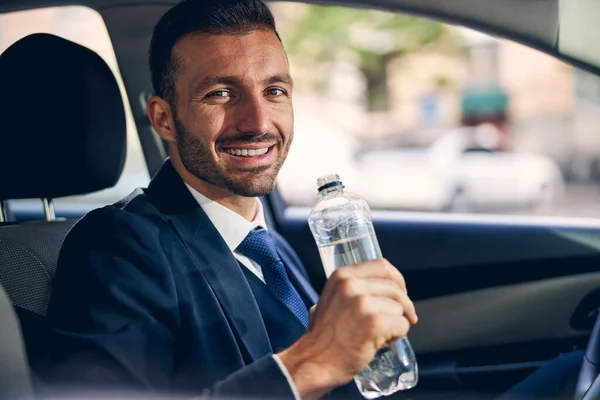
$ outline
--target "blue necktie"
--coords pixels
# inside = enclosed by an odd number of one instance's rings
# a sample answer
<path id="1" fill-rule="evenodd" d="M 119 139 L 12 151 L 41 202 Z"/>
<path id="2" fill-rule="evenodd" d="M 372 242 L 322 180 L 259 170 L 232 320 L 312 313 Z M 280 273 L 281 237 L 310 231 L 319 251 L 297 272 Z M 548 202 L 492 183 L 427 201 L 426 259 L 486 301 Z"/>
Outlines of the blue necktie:
<path id="1" fill-rule="evenodd" d="M 298 317 L 307 328 L 309 319 L 307 307 L 290 281 L 284 266 L 267 231 L 261 228 L 257 228 L 249 233 L 239 246 L 235 250 L 257 263 L 261 268 L 268 288 Z"/>

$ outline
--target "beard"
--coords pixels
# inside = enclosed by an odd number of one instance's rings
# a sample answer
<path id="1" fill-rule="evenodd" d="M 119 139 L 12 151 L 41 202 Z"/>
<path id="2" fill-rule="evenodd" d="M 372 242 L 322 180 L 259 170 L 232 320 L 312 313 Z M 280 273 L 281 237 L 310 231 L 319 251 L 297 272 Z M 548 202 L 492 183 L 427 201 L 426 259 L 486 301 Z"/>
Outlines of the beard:
<path id="1" fill-rule="evenodd" d="M 258 197 L 266 195 L 272 191 L 276 185 L 278 173 L 286 158 L 292 141 L 290 135 L 290 139 L 281 150 L 278 158 L 273 164 L 245 170 L 242 174 L 228 171 L 224 164 L 214 159 L 212 148 L 187 130 L 184 124 L 174 114 L 173 118 L 176 130 L 176 143 L 183 166 L 197 178 L 239 196 L 250 197 Z M 270 143 L 276 142 L 275 146 L 281 146 L 283 142 L 279 134 L 267 133 L 260 136 L 252 134 L 245 134 L 223 140 L 217 141 L 217 145 L 232 144 L 239 145 L 243 144 Z"/>

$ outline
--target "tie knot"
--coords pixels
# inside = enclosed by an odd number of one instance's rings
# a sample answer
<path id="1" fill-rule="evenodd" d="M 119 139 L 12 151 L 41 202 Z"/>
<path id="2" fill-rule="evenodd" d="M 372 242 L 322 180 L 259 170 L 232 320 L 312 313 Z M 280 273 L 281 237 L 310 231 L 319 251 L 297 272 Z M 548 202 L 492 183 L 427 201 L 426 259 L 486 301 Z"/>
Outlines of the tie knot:
<path id="1" fill-rule="evenodd" d="M 269 264 L 273 262 L 280 262 L 280 260 L 274 245 L 268 232 L 262 228 L 258 228 L 249 232 L 247 236 L 237 248 L 236 251 L 245 256 L 255 261 L 260 265 L 265 264 Z"/>

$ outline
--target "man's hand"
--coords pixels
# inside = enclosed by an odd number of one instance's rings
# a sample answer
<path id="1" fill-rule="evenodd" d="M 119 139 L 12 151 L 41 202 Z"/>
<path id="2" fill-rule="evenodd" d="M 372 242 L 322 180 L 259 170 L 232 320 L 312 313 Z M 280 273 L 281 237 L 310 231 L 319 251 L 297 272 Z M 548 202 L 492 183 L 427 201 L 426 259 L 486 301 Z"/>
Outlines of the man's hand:
<path id="1" fill-rule="evenodd" d="M 301 396 L 306 399 L 318 397 L 332 389 L 347 383 L 358 373 L 363 370 L 374 357 L 378 350 L 407 335 L 410 325 L 418 322 L 414 306 L 407 294 L 404 278 L 397 269 L 384 259 L 378 259 L 353 266 L 337 269 L 328 279 L 316 308 L 311 309 L 310 325 L 308 331 L 291 347 L 278 354 L 292 377 Z"/>

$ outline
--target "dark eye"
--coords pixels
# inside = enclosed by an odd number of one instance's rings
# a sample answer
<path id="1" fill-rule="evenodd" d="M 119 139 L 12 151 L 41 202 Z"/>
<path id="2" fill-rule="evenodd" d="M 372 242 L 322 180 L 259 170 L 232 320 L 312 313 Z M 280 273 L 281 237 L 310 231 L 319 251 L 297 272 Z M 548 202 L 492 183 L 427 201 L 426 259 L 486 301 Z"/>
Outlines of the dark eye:
<path id="1" fill-rule="evenodd" d="M 286 95 L 286 93 L 284 90 L 277 88 L 272 88 L 267 91 L 267 92 L 269 95 L 277 97 L 284 95 Z"/>
<path id="2" fill-rule="evenodd" d="M 230 93 L 226 90 L 216 90 L 218 91 L 214 91 L 208 94 L 206 97 L 218 97 L 216 98 L 226 97 L 230 95 Z"/>

